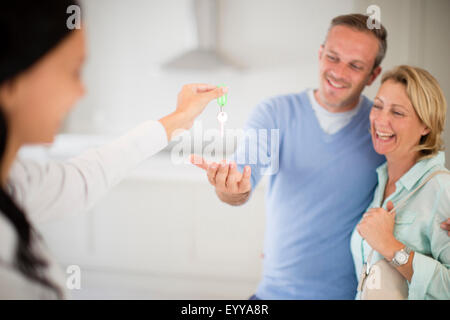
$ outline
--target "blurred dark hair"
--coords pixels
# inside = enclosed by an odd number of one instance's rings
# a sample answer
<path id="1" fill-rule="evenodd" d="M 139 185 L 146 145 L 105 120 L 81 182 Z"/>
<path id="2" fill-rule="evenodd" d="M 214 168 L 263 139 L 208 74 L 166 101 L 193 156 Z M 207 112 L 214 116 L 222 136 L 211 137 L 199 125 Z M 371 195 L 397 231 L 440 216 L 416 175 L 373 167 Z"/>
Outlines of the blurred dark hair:
<path id="1" fill-rule="evenodd" d="M 0 51 L 0 85 L 7 81 L 12 79 L 22 72 L 28 69 L 65 38 L 71 31 L 67 26 L 67 20 L 70 16 L 67 12 L 68 7 L 72 5 L 78 5 L 77 1 L 69 0 L 12 0 L 0 2 L 0 40 L 2 44 Z M 2 187 L 0 189 L 0 213 L 8 219 L 18 234 L 18 239 L 14 264 L 22 274 L 33 281 L 41 284 L 54 291 L 58 297 L 62 297 L 61 289 L 44 276 L 44 271 L 47 266 L 47 262 L 33 251 L 33 244 L 40 236 L 30 223 L 25 213 L 16 204 L 9 194 Z M 8 124 L 5 115 L 0 105 L 0 166 L 4 166 L 3 159 L 8 140 Z"/>

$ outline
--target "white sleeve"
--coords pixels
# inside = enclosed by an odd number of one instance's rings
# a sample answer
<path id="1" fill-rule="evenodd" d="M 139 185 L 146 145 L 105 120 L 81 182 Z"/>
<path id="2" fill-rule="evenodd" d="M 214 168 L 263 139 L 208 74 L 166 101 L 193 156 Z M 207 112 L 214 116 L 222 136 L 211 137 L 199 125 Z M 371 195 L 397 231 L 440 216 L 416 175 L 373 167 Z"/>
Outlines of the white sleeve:
<path id="1" fill-rule="evenodd" d="M 162 124 L 157 121 L 149 121 L 140 125 L 115 141 L 98 148 L 88 150 L 79 156 L 70 159 L 66 161 L 50 161 L 44 164 L 32 161 L 17 159 L 11 169 L 8 184 L 11 189 L 11 194 L 33 221 L 38 222 L 69 215 L 87 210 L 113 186 L 146 159 L 163 149 L 168 143 L 166 132 Z"/>

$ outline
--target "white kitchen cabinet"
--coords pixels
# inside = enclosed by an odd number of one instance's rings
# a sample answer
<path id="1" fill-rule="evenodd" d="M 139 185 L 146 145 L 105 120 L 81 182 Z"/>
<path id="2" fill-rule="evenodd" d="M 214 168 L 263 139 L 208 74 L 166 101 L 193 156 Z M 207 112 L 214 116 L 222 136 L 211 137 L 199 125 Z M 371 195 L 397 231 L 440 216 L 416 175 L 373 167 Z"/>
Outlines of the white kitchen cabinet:
<path id="1" fill-rule="evenodd" d="M 40 228 L 52 252 L 63 265 L 79 265 L 98 294 L 87 291 L 80 297 L 101 297 L 103 289 L 113 286 L 118 293 L 123 288 L 127 288 L 120 297 L 136 297 L 136 292 L 151 292 L 151 298 L 245 298 L 255 289 L 261 273 L 263 237 L 265 215 L 264 202 L 264 185 L 259 186 L 255 191 L 250 202 L 243 206 L 233 207 L 219 201 L 202 170 L 190 165 L 173 166 L 167 155 L 163 154 L 149 160 L 109 192 L 92 210 L 67 219 L 44 223 Z M 187 288 L 182 283 L 196 283 L 195 287 Z M 89 291 L 89 283 L 84 288 Z"/>

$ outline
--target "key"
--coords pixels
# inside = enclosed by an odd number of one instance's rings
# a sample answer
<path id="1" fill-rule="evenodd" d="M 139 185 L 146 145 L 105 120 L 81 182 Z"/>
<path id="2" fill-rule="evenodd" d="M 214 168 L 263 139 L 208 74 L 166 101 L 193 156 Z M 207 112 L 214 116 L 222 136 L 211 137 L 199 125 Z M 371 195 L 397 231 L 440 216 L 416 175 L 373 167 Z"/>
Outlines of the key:
<path id="1" fill-rule="evenodd" d="M 220 133 L 222 139 L 224 136 L 224 132 L 225 122 L 226 122 L 228 118 L 227 113 L 223 111 L 223 107 L 227 104 L 227 94 L 225 94 L 220 97 L 217 100 L 218 106 L 219 104 L 220 111 L 217 117 L 220 127 Z M 224 87 L 223 83 L 222 85 L 219 85 L 219 87 Z"/>
<path id="2" fill-rule="evenodd" d="M 228 116 L 226 112 L 222 111 L 220 111 L 217 117 L 220 127 L 220 134 L 223 139 L 224 135 L 224 130 L 225 124 L 227 120 Z"/>

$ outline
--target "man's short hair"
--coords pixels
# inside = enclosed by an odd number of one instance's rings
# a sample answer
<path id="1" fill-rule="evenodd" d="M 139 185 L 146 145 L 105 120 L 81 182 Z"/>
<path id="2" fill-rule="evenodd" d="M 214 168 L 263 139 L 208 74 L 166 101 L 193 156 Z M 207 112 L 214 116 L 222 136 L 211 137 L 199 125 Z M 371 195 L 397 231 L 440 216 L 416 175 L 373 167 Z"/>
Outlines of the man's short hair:
<path id="1" fill-rule="evenodd" d="M 387 32 L 383 25 L 379 22 L 379 28 L 376 27 L 372 28 L 368 28 L 367 23 L 368 19 L 374 19 L 368 15 L 358 14 L 347 14 L 338 16 L 332 19 L 328 32 L 334 27 L 339 25 L 342 26 L 346 26 L 359 31 L 367 32 L 372 34 L 378 39 L 379 45 L 379 49 L 377 55 L 375 59 L 374 65 L 372 70 L 380 65 L 386 53 L 387 47 Z"/>

